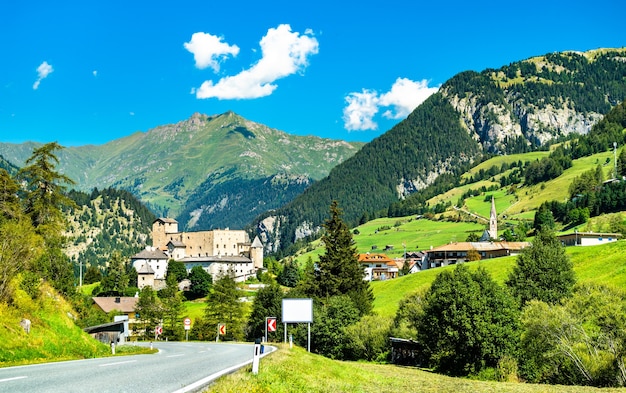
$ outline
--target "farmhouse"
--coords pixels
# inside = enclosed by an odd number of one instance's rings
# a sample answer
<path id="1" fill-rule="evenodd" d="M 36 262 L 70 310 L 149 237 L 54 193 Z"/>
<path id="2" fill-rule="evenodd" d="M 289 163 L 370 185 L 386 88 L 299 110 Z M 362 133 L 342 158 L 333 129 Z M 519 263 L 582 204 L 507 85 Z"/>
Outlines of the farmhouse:
<path id="1" fill-rule="evenodd" d="M 617 241 L 622 235 L 619 233 L 608 233 L 586 232 L 579 232 L 575 231 L 574 233 L 571 233 L 559 235 L 556 237 L 566 246 L 585 246 L 605 244 L 611 242 Z"/>
<path id="2" fill-rule="evenodd" d="M 129 320 L 132 324 L 135 320 L 135 308 L 137 303 L 139 299 L 138 297 L 92 297 L 92 299 L 99 308 L 106 313 L 109 313 L 113 311 L 117 311 L 122 313 L 128 317 L 128 322 Z"/>
<path id="3" fill-rule="evenodd" d="M 251 276 L 255 275 L 257 270 L 263 268 L 263 246 L 257 236 L 251 243 L 247 233 L 242 230 L 219 229 L 208 231 L 178 232 L 178 222 L 170 218 L 160 218 L 154 221 L 152 229 L 153 246 L 132 257 L 133 265 L 138 272 L 139 285 L 143 282 L 148 286 L 150 280 L 148 267 L 153 271 L 154 287 L 163 284 L 158 280 L 164 280 L 167 267 L 167 260 L 172 259 L 184 263 L 188 273 L 194 266 L 200 266 L 216 280 L 220 275 L 229 274 L 238 282 L 244 281 Z"/>
<path id="4" fill-rule="evenodd" d="M 358 259 L 359 262 L 364 269 L 365 273 L 364 280 L 370 281 L 375 280 L 382 280 L 396 278 L 398 275 L 398 267 L 395 261 L 394 261 L 385 254 L 374 254 L 366 253 L 364 254 L 359 254 Z"/>
<path id="5" fill-rule="evenodd" d="M 481 259 L 487 259 L 513 255 L 517 255 L 526 247 L 531 244 L 527 242 L 457 242 L 426 250 L 428 267 L 431 268 L 445 266 L 456 263 L 469 261 L 468 252 L 472 250 L 476 251 Z"/>
<path id="6" fill-rule="evenodd" d="M 138 275 L 138 288 L 142 290 L 145 286 L 149 286 L 157 290 L 161 289 L 166 286 L 165 279 L 167 268 L 167 263 L 170 258 L 166 253 L 159 249 L 152 247 L 147 247 L 139 253 L 131 257 L 131 262 Z"/>

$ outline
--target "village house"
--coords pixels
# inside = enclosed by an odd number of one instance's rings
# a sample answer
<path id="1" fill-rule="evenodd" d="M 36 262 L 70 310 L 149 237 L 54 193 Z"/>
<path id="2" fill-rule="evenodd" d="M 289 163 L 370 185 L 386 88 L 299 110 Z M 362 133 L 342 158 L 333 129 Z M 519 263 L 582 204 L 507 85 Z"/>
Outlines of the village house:
<path id="1" fill-rule="evenodd" d="M 579 232 L 575 231 L 574 233 L 571 233 L 559 235 L 556 237 L 566 246 L 584 246 L 599 245 L 617 241 L 622 235 L 619 233 L 609 233 L 587 232 Z"/>
<path id="2" fill-rule="evenodd" d="M 251 243 L 247 233 L 242 230 L 218 229 L 209 231 L 178 232 L 178 221 L 170 218 L 159 218 L 153 222 L 152 232 L 153 246 L 132 257 L 134 267 L 138 272 L 138 280 L 149 286 L 150 279 L 148 267 L 153 270 L 154 286 L 163 285 L 159 280 L 164 280 L 167 270 L 167 260 L 172 259 L 183 263 L 189 273 L 194 266 L 200 266 L 216 280 L 222 275 L 230 274 L 236 282 L 242 282 L 255 275 L 258 270 L 263 268 L 263 246 L 257 236 Z"/>
<path id="3" fill-rule="evenodd" d="M 136 318 L 135 309 L 137 303 L 139 299 L 137 295 L 134 297 L 92 297 L 92 299 L 97 306 L 103 311 L 108 314 L 113 311 L 116 311 L 128 317 L 128 322 L 134 323 Z"/>
<path id="4" fill-rule="evenodd" d="M 364 280 L 369 281 L 390 279 L 398 277 L 398 272 L 399 270 L 396 262 L 384 254 L 374 254 L 366 253 L 364 254 L 359 254 L 358 260 L 365 272 Z"/>
<path id="5" fill-rule="evenodd" d="M 514 255 L 518 255 L 522 250 L 531 244 L 527 242 L 456 242 L 437 247 L 426 251 L 427 255 L 427 264 L 429 268 L 439 267 L 469 261 L 468 252 L 474 249 L 482 259 L 488 259 Z"/>
<path id="6" fill-rule="evenodd" d="M 423 252 L 407 252 L 405 255 L 405 263 L 409 263 L 408 273 L 411 274 L 416 273 L 428 268 L 426 260 L 427 260 L 427 254 Z"/>
<path id="7" fill-rule="evenodd" d="M 137 254 L 131 257 L 131 263 L 137 272 L 138 287 L 140 290 L 147 286 L 149 286 L 156 290 L 162 289 L 166 287 L 165 278 L 167 270 L 167 265 L 170 258 L 164 251 L 149 246 Z"/>

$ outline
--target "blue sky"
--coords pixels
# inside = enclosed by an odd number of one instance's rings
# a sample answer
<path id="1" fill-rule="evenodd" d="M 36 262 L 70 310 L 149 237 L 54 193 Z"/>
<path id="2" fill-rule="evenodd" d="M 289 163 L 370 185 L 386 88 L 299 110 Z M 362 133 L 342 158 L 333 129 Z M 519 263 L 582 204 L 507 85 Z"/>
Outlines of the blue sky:
<path id="1" fill-rule="evenodd" d="M 626 46 L 625 2 L 621 0 L 576 1 L 472 2 L 467 1 L 427 2 L 389 0 L 382 2 L 328 1 L 304 2 L 220 1 L 56 1 L 4 1 L 0 6 L 0 142 L 57 141 L 64 145 L 100 144 L 163 124 L 175 123 L 188 118 L 195 112 L 218 114 L 231 110 L 250 120 L 291 133 L 367 142 L 391 128 L 450 77 L 464 70 L 480 71 L 549 52 Z"/>

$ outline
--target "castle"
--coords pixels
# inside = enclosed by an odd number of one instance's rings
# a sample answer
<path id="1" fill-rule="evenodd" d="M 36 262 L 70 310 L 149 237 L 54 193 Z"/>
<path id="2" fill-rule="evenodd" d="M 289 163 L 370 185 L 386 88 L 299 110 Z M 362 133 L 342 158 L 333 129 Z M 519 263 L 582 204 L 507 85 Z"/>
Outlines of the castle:
<path id="1" fill-rule="evenodd" d="M 138 288 L 149 285 L 157 289 L 164 286 L 164 281 L 167 269 L 167 263 L 170 258 L 183 263 L 189 273 L 194 266 L 200 266 L 216 280 L 222 275 L 231 275 L 236 281 L 241 282 L 256 274 L 257 270 L 263 269 L 263 246 L 257 236 L 251 243 L 247 233 L 242 230 L 219 229 L 207 231 L 183 232 L 178 232 L 178 222 L 170 218 L 159 218 L 153 222 L 152 229 L 153 245 L 132 257 L 132 263 L 138 273 Z"/>

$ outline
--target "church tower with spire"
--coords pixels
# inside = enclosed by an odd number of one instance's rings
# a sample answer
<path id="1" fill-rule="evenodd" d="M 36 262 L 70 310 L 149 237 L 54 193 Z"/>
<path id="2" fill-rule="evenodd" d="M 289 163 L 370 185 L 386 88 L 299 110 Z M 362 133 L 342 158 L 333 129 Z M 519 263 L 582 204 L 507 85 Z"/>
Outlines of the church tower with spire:
<path id="1" fill-rule="evenodd" d="M 488 232 L 491 239 L 498 239 L 497 218 L 497 214 L 495 206 L 495 201 L 493 196 L 492 194 L 491 203 L 491 208 L 489 224 L 489 228 Z"/>

